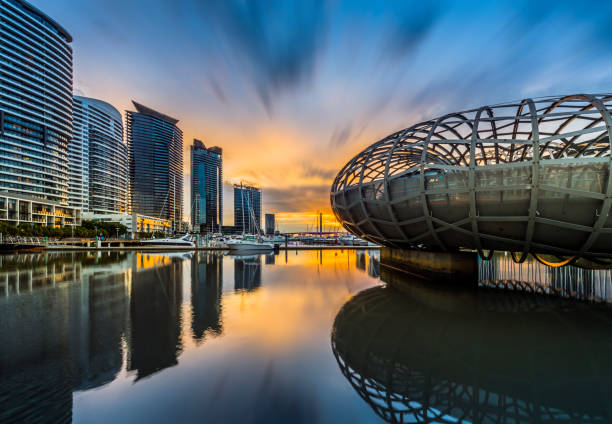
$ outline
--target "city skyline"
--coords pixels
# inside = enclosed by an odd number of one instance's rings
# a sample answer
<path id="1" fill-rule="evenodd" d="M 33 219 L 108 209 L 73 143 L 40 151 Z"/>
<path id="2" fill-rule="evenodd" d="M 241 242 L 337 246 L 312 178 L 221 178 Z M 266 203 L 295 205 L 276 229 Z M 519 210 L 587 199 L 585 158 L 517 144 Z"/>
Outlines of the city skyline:
<path id="1" fill-rule="evenodd" d="M 330 214 L 329 191 L 333 177 L 345 161 L 366 146 L 392 132 L 451 111 L 520 98 L 577 92 L 604 92 L 612 83 L 610 38 L 605 27 L 610 5 L 582 6 L 573 4 L 516 2 L 497 5 L 450 2 L 430 4 L 350 2 L 296 4 L 223 2 L 203 5 L 190 1 L 173 3 L 149 2 L 150 13 L 142 14 L 143 5 L 136 1 L 126 5 L 111 1 L 74 3 L 69 1 L 33 0 L 33 4 L 61 23 L 74 36 L 75 93 L 108 101 L 121 111 L 127 108 L 132 97 L 180 119 L 186 140 L 202 139 L 206 145 L 220 145 L 225 151 L 225 197 L 231 196 L 231 184 L 241 179 L 255 182 L 263 188 L 263 211 L 276 213 L 281 230 L 304 229 L 319 209 Z M 186 189 L 183 210 L 189 210 L 190 192 Z M 232 223 L 231 207 L 226 207 L 225 224 Z M 186 152 L 184 170 L 190 169 Z"/>

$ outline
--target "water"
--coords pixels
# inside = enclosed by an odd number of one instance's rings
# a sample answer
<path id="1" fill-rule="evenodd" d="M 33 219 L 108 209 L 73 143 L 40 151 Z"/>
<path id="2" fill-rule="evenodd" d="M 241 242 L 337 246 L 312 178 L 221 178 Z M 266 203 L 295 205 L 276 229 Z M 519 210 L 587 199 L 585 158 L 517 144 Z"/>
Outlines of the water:
<path id="1" fill-rule="evenodd" d="M 155 423 L 211 422 L 351 422 L 609 422 L 612 418 L 612 309 L 565 299 L 486 289 L 464 290 L 425 285 L 380 268 L 376 252 L 325 250 L 236 257 L 204 253 L 143 254 L 134 252 L 58 253 L 0 256 L 0 422 Z M 383 282 L 401 287 L 401 293 Z"/>
<path id="2" fill-rule="evenodd" d="M 587 268 L 570 265 L 558 267 L 551 267 L 539 262 L 531 256 L 525 261 L 519 264 L 514 262 L 510 254 L 506 253 L 496 253 L 491 260 L 479 260 L 478 267 L 479 271 L 480 287 L 499 288 L 509 290 L 516 290 L 531 293 L 545 294 L 551 296 L 577 299 L 597 303 L 612 303 L 612 270 L 609 266 L 600 268 Z M 592 267 L 597 267 L 596 262 L 587 264 Z"/>

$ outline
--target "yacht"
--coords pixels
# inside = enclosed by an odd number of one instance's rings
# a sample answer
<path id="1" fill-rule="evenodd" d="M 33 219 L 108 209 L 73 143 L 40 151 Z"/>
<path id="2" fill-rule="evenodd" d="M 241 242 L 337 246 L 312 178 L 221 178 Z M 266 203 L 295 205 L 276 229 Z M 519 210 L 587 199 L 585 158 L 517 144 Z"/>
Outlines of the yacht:
<path id="1" fill-rule="evenodd" d="M 141 240 L 140 243 L 141 246 L 152 247 L 195 247 L 195 242 L 189 234 L 176 238 L 155 239 L 145 240 Z"/>
<path id="2" fill-rule="evenodd" d="M 234 252 L 255 251 L 265 251 L 274 249 L 274 243 L 269 242 L 265 241 L 260 237 L 251 235 L 246 235 L 241 238 L 230 239 L 225 242 L 226 245 L 229 250 Z"/>

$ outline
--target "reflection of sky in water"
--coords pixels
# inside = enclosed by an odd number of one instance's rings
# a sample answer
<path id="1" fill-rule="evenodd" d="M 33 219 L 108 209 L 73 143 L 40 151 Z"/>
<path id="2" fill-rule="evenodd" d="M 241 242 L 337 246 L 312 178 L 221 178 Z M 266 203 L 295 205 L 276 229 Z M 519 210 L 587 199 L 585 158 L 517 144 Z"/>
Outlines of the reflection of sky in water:
<path id="1" fill-rule="evenodd" d="M 536 415 L 543 420 L 571 422 L 608 419 L 612 376 L 612 310 L 570 300 L 483 289 L 477 291 L 420 284 L 378 266 L 378 252 L 311 250 L 276 255 L 224 256 L 216 254 L 59 253 L 0 256 L 0 422 L 37 421 L 93 423 L 122 422 L 375 422 L 391 413 L 405 412 L 399 421 L 479 421 L 473 417 L 486 416 L 494 422 L 527 422 Z M 379 284 L 378 273 L 386 283 L 402 284 L 402 295 Z"/>
<path id="2" fill-rule="evenodd" d="M 271 416 L 279 422 L 330 421 L 370 422 L 377 417 L 348 387 L 330 352 L 329 335 L 335 314 L 350 297 L 378 281 L 355 267 L 355 251 L 303 251 L 277 255 L 273 262 L 264 256 L 234 257 L 202 254 L 126 254 L 119 256 L 68 254 L 53 258 L 49 255 L 32 256 L 29 262 L 4 260 L 0 268 L 0 285 L 5 276 L 10 282 L 0 302 L 0 317 L 5 325 L 0 331 L 3 392 L 18 386 L 25 392 L 7 400 L 27 405 L 44 391 L 49 401 L 16 409 L 36 412 L 48 417 L 72 415 L 75 422 L 183 422 L 187 421 L 228 422 L 268 421 Z M 29 292 L 27 265 L 36 275 L 47 275 L 46 280 L 30 279 L 33 291 Z M 62 414 L 48 414 L 50 404 L 61 405 Z M 67 279 L 67 284 L 53 285 L 52 279 Z M 41 375 L 52 381 L 41 384 Z M 8 368 L 26 370 L 16 374 Z"/>

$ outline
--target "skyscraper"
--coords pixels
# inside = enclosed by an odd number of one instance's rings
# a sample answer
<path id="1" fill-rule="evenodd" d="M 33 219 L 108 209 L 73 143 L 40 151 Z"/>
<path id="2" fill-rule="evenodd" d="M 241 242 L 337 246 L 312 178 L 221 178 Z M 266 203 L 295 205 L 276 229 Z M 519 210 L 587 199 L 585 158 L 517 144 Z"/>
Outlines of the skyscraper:
<path id="1" fill-rule="evenodd" d="M 0 119 L 0 220 L 7 220 L 13 223 L 27 222 L 48 225 L 75 224 L 76 212 L 68 207 L 68 161 L 67 150 L 72 130 L 72 54 L 70 34 L 56 22 L 28 3 L 21 0 L 0 0 Z"/>
<path id="2" fill-rule="evenodd" d="M 275 215 L 273 214 L 265 214 L 265 234 L 268 235 L 273 235 L 275 232 Z"/>
<path id="3" fill-rule="evenodd" d="M 73 108 L 73 137 L 68 149 L 69 157 L 69 201 L 70 205 L 95 214 L 116 213 L 126 213 L 128 209 L 127 205 L 128 175 L 128 153 L 127 146 L 123 139 L 123 128 L 121 114 L 111 105 L 100 100 L 83 97 L 75 96 Z"/>
<path id="4" fill-rule="evenodd" d="M 191 147 L 191 223 L 194 230 L 202 232 L 213 232 L 220 231 L 223 221 L 223 198 L 222 175 L 222 149 L 216 146 L 208 148 L 200 140 L 194 139 L 194 143 Z"/>
<path id="5" fill-rule="evenodd" d="M 242 184 L 234 184 L 234 219 L 235 231 L 238 233 L 252 233 L 261 232 L 261 190 L 258 188 Z"/>
<path id="6" fill-rule="evenodd" d="M 126 111 L 126 131 L 129 154 L 129 160 L 131 207 L 132 212 L 153 217 L 171 220 L 173 232 L 179 230 L 182 218 L 183 173 L 182 142 L 182 132 L 177 126 L 178 120 L 170 117 L 133 101 L 136 111 Z"/>

